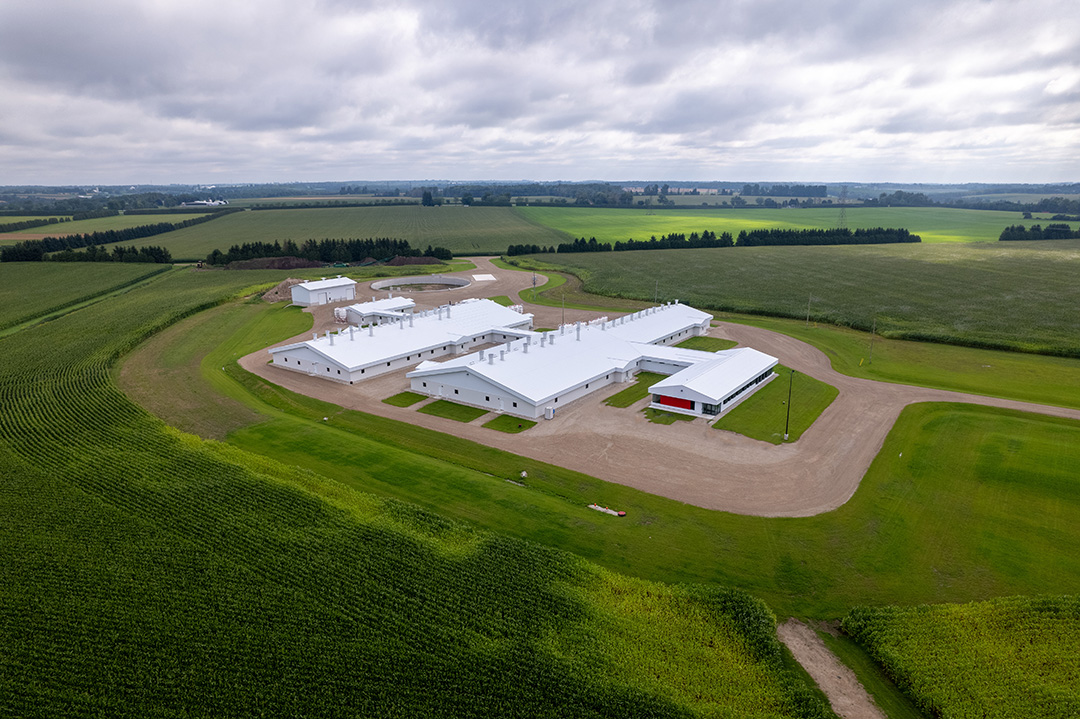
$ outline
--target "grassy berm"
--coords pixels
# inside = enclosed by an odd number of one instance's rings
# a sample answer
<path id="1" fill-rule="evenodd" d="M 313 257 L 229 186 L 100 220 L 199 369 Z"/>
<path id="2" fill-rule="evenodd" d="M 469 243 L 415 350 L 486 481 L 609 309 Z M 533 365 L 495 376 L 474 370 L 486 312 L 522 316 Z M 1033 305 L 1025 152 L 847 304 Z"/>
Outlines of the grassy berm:
<path id="1" fill-rule="evenodd" d="M 622 576 L 569 554 L 467 527 L 409 504 L 365 494 L 307 471 L 173 430 L 128 401 L 114 384 L 109 370 L 119 356 L 167 324 L 236 294 L 242 283 L 277 281 L 281 273 L 178 273 L 0 341 L 0 585 L 0 717 L 134 717 L 380 717 L 829 717 L 799 677 L 785 669 L 770 610 L 747 594 L 718 587 L 676 586 Z"/>

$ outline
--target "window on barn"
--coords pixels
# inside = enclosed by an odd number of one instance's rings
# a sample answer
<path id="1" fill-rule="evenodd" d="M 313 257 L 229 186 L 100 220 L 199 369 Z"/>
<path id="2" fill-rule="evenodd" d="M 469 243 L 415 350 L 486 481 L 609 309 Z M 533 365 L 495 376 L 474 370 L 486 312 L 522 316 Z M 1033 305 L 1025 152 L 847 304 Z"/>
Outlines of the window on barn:
<path id="1" fill-rule="evenodd" d="M 454 390 L 455 395 L 459 394 L 459 390 L 457 389 Z"/>

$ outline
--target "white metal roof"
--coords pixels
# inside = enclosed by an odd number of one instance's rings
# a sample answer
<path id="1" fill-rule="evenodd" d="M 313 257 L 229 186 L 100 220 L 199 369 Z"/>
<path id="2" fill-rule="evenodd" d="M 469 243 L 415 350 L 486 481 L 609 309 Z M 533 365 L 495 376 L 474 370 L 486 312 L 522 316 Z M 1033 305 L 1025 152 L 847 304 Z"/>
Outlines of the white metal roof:
<path id="1" fill-rule="evenodd" d="M 573 324 L 545 334 L 544 345 L 540 344 L 540 333 L 531 333 L 528 338 L 511 342 L 506 346 L 485 350 L 483 359 L 475 353 L 444 361 L 426 361 L 408 374 L 409 378 L 451 374 L 464 371 L 486 380 L 534 404 L 538 404 L 613 371 L 630 369 L 645 356 L 688 365 L 712 359 L 712 353 L 650 344 L 708 321 L 712 315 L 673 303 L 612 321 L 579 326 Z"/>
<path id="2" fill-rule="evenodd" d="M 391 297 L 349 305 L 345 310 L 352 310 L 361 314 L 365 315 L 376 312 L 397 312 L 415 307 L 415 302 L 413 299 L 404 297 Z"/>
<path id="3" fill-rule="evenodd" d="M 334 364 L 350 371 L 400 357 L 405 357 L 457 342 L 465 338 L 492 332 L 511 332 L 506 327 L 531 321 L 531 315 L 518 313 L 489 300 L 465 300 L 457 304 L 414 315 L 401 322 L 342 331 L 331 338 L 325 335 L 303 342 L 271 349 L 273 355 L 304 347 L 312 350 Z"/>
<path id="4" fill-rule="evenodd" d="M 712 353 L 713 358 L 692 365 L 649 387 L 650 393 L 682 396 L 713 404 L 717 404 L 752 379 L 769 370 L 777 364 L 778 359 L 751 348 L 738 348 Z M 692 397 L 678 391 L 684 388 L 697 396 Z"/>
<path id="5" fill-rule="evenodd" d="M 335 278 L 323 279 L 316 281 L 310 281 L 301 283 L 294 286 L 300 287 L 309 291 L 319 290 L 334 287 L 349 285 L 356 285 L 355 281 L 347 277 L 337 277 Z"/>

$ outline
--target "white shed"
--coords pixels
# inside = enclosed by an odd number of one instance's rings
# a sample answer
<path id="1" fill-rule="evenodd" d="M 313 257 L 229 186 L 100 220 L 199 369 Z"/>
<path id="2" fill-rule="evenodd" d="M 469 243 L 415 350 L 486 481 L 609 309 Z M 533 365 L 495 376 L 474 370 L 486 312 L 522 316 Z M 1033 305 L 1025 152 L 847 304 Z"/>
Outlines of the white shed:
<path id="1" fill-rule="evenodd" d="M 291 289 L 292 300 L 293 304 L 305 307 L 344 301 L 354 300 L 356 283 L 354 280 L 340 276 L 331 279 L 323 278 L 318 281 L 310 281 L 295 285 Z"/>

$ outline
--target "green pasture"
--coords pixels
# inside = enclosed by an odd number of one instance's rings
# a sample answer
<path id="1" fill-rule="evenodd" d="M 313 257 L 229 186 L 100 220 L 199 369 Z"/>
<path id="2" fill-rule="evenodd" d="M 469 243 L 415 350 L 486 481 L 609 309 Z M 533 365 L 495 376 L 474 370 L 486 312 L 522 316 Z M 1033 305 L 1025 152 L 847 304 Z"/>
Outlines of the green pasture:
<path id="1" fill-rule="evenodd" d="M 644 301 L 677 299 L 698 308 L 805 319 L 809 310 L 811 320 L 868 330 L 876 323 L 877 332 L 886 336 L 1067 355 L 1080 356 L 1080 282 L 1080 240 L 1061 241 L 836 247 L 761 247 L 543 255 L 517 259 L 522 266 L 557 269 L 577 274 L 588 293 Z M 558 293 L 547 294 L 547 303 L 559 303 Z"/>
<path id="2" fill-rule="evenodd" d="M 790 335 L 815 346 L 827 355 L 834 369 L 846 375 L 868 379 L 1012 399 L 1041 404 L 1080 408 L 1080 360 L 1076 359 L 873 337 L 871 358 L 871 334 L 867 332 L 796 320 L 724 314 L 716 315 L 725 321 L 751 325 Z"/>
<path id="3" fill-rule="evenodd" d="M 827 354 L 834 369 L 849 376 L 1069 407 L 1080 407 L 1080 360 L 1068 358 L 958 346 L 946 344 L 887 339 L 875 334 L 871 354 L 871 333 L 817 322 L 719 312 L 717 319 L 761 327 L 796 337 L 818 348 Z M 567 305 L 605 311 L 635 311 L 650 303 L 596 295 L 585 292 L 579 279 L 572 275 L 545 273 L 556 292 L 539 295 L 537 303 L 559 307 L 559 297 L 564 295 Z"/>
<path id="4" fill-rule="evenodd" d="M 342 238 L 391 238 L 408 240 L 413 247 L 424 249 L 429 245 L 445 247 L 457 255 L 500 254 L 511 244 L 531 244 L 554 245 L 567 240 L 566 236 L 516 213 L 512 207 L 466 207 L 458 206 L 426 207 L 411 205 L 342 208 L 262 210 L 235 213 L 219 219 L 156 237 L 155 244 L 168 248 L 174 258 L 203 259 L 214 249 L 227 250 L 231 245 L 249 242 L 271 242 L 291 239 L 299 243 L 307 239 Z"/>
<path id="5" fill-rule="evenodd" d="M 489 421 L 483 424 L 484 427 L 510 434 L 514 434 L 522 432 L 536 425 L 537 422 L 523 418 L 505 415 L 500 415 Z"/>
<path id="6" fill-rule="evenodd" d="M 776 444 L 783 444 L 785 426 L 789 429 L 787 441 L 796 442 L 813 424 L 838 395 L 838 391 L 832 386 L 801 373 L 792 373 L 790 368 L 779 365 L 773 370 L 778 376 L 727 413 L 713 424 L 714 428 L 738 433 L 751 438 Z M 790 420 L 788 413 L 788 401 L 790 389 Z"/>
<path id="7" fill-rule="evenodd" d="M 465 405 L 446 400 L 437 400 L 417 409 L 419 412 L 460 422 L 467 423 L 487 414 L 488 410 Z"/>
<path id="8" fill-rule="evenodd" d="M 428 396 L 409 391 L 405 391 L 394 395 L 381 401 L 392 406 L 401 407 L 409 407 L 427 398 Z"/>
<path id="9" fill-rule="evenodd" d="M 196 213 L 164 213 L 151 215 L 122 215 L 61 223 L 54 225 L 32 228 L 13 233 L 0 233 L 0 244 L 13 244 L 21 240 L 21 236 L 27 235 L 40 236 L 59 236 L 125 229 L 132 227 L 166 222 L 175 223 L 197 218 L 203 215 Z M 160 235 L 122 244 L 141 246 L 150 245 L 163 245 L 158 240 L 166 235 Z M 0 225 L 5 221 L 0 219 Z"/>
<path id="10" fill-rule="evenodd" d="M 350 484 L 170 428 L 126 398 L 114 384 L 113 374 L 146 388 L 146 375 L 113 373 L 115 361 L 150 337 L 158 340 L 154 383 L 197 398 L 194 383 L 228 391 L 249 376 L 199 343 L 224 336 L 224 354 L 293 332 L 304 318 L 293 309 L 234 299 L 280 279 L 284 273 L 200 273 L 184 271 L 0 340 L 0 564 L 0 713 L 13 716 L 561 716 L 671 716 L 826 717 L 805 685 L 786 669 L 767 606 L 736 589 L 672 586 L 620 575 L 562 551 L 488 533 L 411 505 L 355 491 Z M 330 455 L 357 477 L 419 470 L 411 482 L 487 483 L 520 492 L 524 489 L 449 462 L 391 449 L 379 466 L 381 441 L 351 434 L 348 415 L 331 411 L 329 421 L 273 409 L 277 389 L 264 385 L 245 397 L 258 420 L 239 431 L 286 429 L 338 443 Z M 352 464 L 357 451 L 369 453 L 370 464 Z"/>
<path id="11" fill-rule="evenodd" d="M 704 510 L 408 424 L 366 415 L 285 391 L 235 368 L 234 359 L 291 333 L 291 328 L 217 345 L 207 336 L 205 360 L 177 370 L 175 382 L 187 385 L 213 380 L 216 390 L 264 419 L 228 432 L 229 444 L 331 477 L 361 491 L 402 499 L 486 528 L 574 552 L 619 571 L 650 579 L 735 585 L 765 599 L 778 613 L 836 618 L 855 605 L 970 600 L 1023 592 L 1064 592 L 1080 590 L 1080 560 L 1070 548 L 1080 536 L 1080 497 L 1063 491 L 1058 474 L 1080 469 L 1080 423 L 969 405 L 919 404 L 906 409 L 852 500 L 835 511 L 809 518 L 771 519 Z M 274 309 L 239 304 L 204 312 L 163 333 L 195 337 L 231 325 L 234 333 Z M 628 511 L 628 521 L 615 523 L 592 517 L 584 505 L 596 501 Z M 530 477 L 527 489 L 506 483 L 525 469 Z M 140 404 L 142 380 L 124 384 Z M 1026 481 L 1000 482 L 997 477 L 1014 471 Z M 138 350 L 128 362 L 148 368 Z M 168 411 L 154 410 L 171 423 Z"/>
<path id="12" fill-rule="evenodd" d="M 66 263 L 31 262 L 27 263 L 0 263 L 0 330 L 62 310 L 122 288 L 165 269 L 161 266 L 133 263 L 89 263 L 76 270 Z"/>
<path id="13" fill-rule="evenodd" d="M 676 346 L 682 348 L 702 351 L 713 352 L 734 348 L 737 344 L 736 342 L 713 337 L 701 336 L 699 337 L 692 337 L 677 344 Z"/>
<path id="14" fill-rule="evenodd" d="M 525 207 L 516 209 L 524 218 L 575 237 L 595 237 L 601 242 L 624 241 L 628 239 L 645 240 L 654 235 L 711 231 L 719 234 L 726 231 L 736 237 L 740 231 L 776 227 L 799 229 L 813 228 L 824 229 L 837 227 L 840 209 L 836 206 L 831 208 L 735 209 L 634 209 Z M 921 236 L 924 243 L 996 241 L 1004 227 L 1021 222 L 1021 213 L 939 208 L 873 208 L 849 207 L 846 211 L 847 226 L 851 228 L 901 227 Z"/>
<path id="15" fill-rule="evenodd" d="M 860 642 L 928 716 L 945 716 L 963 719 L 992 716 L 1004 719 L 1051 719 L 1080 716 L 1080 660 L 1076 654 L 1080 641 L 1080 596 L 1013 597 L 968 604 L 907 607 L 857 608 L 846 616 L 842 626 Z"/>

